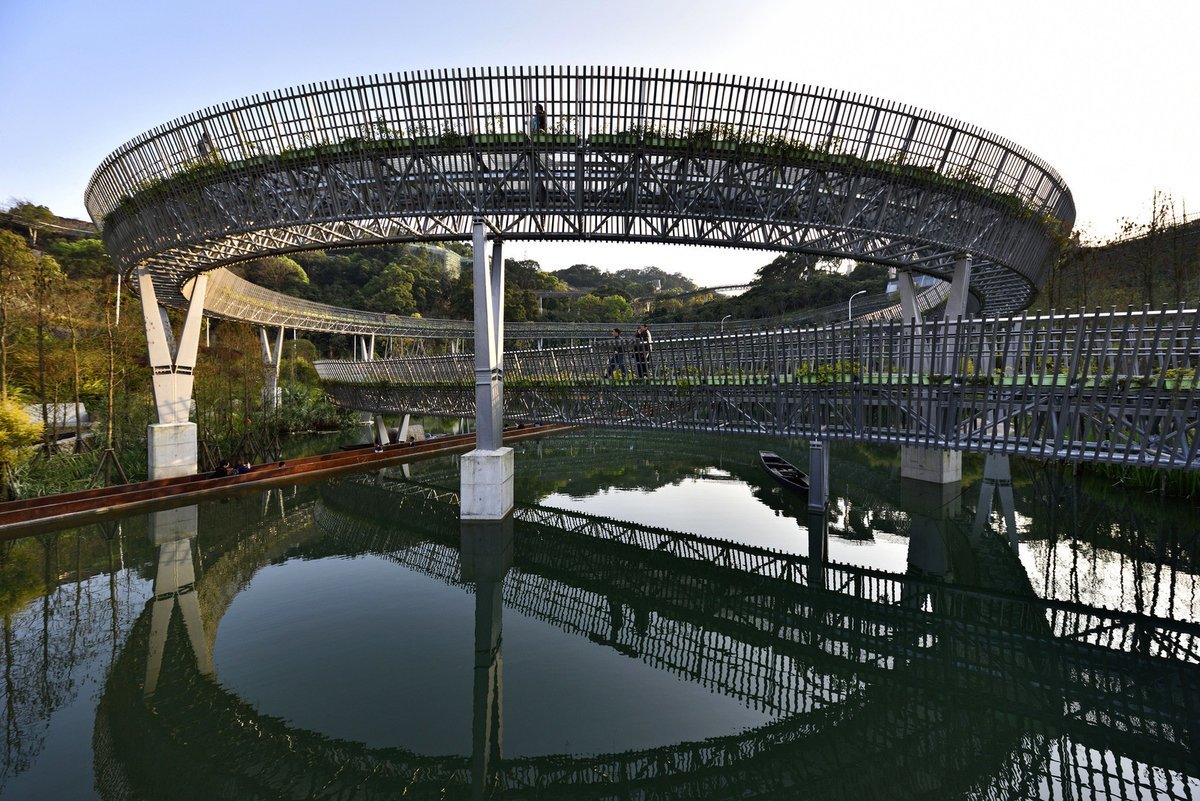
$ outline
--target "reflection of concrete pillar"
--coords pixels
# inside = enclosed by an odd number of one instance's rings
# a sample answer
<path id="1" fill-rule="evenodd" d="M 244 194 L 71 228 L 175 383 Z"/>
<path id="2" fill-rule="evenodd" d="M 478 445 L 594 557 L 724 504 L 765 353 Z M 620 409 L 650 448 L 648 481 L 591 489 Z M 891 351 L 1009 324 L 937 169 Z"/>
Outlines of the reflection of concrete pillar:
<path id="1" fill-rule="evenodd" d="M 808 585 L 812 587 L 821 588 L 825 587 L 825 568 L 828 556 L 828 518 L 824 511 L 818 512 L 810 509 L 807 517 L 808 535 L 808 564 L 809 568 Z"/>
<path id="2" fill-rule="evenodd" d="M 985 462 L 984 475 L 981 483 L 979 500 L 972 532 L 977 538 L 987 526 L 992 512 L 994 496 L 998 489 L 1006 530 L 1012 547 L 1016 549 L 1018 540 L 1015 516 L 1015 502 L 1012 486 L 1009 456 L 1001 454 L 987 454 Z"/>
<path id="3" fill-rule="evenodd" d="M 479 799 L 486 797 L 491 778 L 498 769 L 503 752 L 503 671 L 502 642 L 503 580 L 512 563 L 513 549 L 512 515 L 501 520 L 484 522 L 463 521 L 461 529 L 460 551 L 461 578 L 476 585 L 473 680 L 472 773 L 473 797 Z"/>
<path id="4" fill-rule="evenodd" d="M 139 267 L 138 276 L 158 423 L 148 426 L 148 473 L 150 479 L 191 475 L 197 472 L 198 455 L 196 425 L 189 421 L 192 400 L 193 376 L 197 357 L 207 283 L 207 275 L 198 275 L 189 283 L 190 302 L 178 343 L 174 339 L 165 312 L 158 304 L 151 274 L 147 268 Z"/>
<path id="5" fill-rule="evenodd" d="M 809 445 L 809 479 L 808 508 L 810 512 L 824 512 L 827 506 L 829 491 L 829 455 L 826 443 L 820 440 L 810 440 Z"/>
<path id="6" fill-rule="evenodd" d="M 946 521 L 956 518 L 961 510 L 961 495 L 957 486 L 935 484 L 902 478 L 901 489 L 910 518 L 908 559 L 909 574 L 942 579 L 950 578 L 951 569 L 947 541 L 948 528 Z"/>
<path id="7" fill-rule="evenodd" d="M 205 676 L 213 673 L 212 660 L 205 641 L 198 598 L 194 585 L 195 575 L 192 552 L 192 542 L 197 533 L 198 515 L 196 505 L 150 513 L 150 539 L 159 548 L 154 584 L 154 595 L 144 689 L 145 695 L 152 695 L 156 690 L 173 610 L 178 606 L 199 672 Z"/>
<path id="8" fill-rule="evenodd" d="M 490 267 L 485 254 L 485 227 L 482 218 L 475 218 L 473 232 L 474 262 L 475 376 L 476 396 L 476 449 L 461 458 L 461 519 L 500 520 L 512 510 L 513 450 L 502 446 L 503 424 L 503 385 L 504 277 L 501 242 L 494 240 Z"/>

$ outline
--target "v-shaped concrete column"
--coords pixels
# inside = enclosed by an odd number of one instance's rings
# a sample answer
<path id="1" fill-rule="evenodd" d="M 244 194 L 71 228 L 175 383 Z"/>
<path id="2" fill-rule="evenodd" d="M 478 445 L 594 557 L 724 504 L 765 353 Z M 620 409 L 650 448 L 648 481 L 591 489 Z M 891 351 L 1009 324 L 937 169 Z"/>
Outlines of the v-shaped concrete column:
<path id="1" fill-rule="evenodd" d="M 174 340 L 165 311 L 159 306 L 150 272 L 140 266 L 137 271 L 151 368 L 153 373 L 153 387 L 158 423 L 148 426 L 148 471 L 150 479 L 165 478 L 195 474 L 197 470 L 197 426 L 189 421 L 192 398 L 193 374 L 197 358 L 208 276 L 201 274 L 192 279 L 189 306 L 178 342 Z"/>

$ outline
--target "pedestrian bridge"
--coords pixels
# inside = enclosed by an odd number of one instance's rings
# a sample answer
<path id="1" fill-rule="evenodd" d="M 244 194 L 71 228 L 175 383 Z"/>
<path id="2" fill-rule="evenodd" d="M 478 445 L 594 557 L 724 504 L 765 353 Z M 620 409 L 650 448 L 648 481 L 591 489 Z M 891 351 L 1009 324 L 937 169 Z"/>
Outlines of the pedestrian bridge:
<path id="1" fill-rule="evenodd" d="M 1027 306 L 1044 279 L 1058 240 L 1074 221 L 1075 207 L 1066 183 L 1050 166 L 1015 143 L 961 121 L 886 100 L 810 86 L 695 71 L 598 67 L 520 67 L 388 74 L 291 88 L 207 108 L 150 130 L 117 149 L 99 165 L 85 192 L 86 206 L 119 268 L 146 272 L 161 303 L 184 305 L 190 278 L 226 264 L 299 250 L 391 242 L 469 240 L 473 218 L 485 219 L 495 239 L 656 242 L 801 252 L 881 263 L 949 279 L 960 254 L 973 258 L 972 291 L 987 312 L 1011 312 Z"/>
<path id="2" fill-rule="evenodd" d="M 511 240 L 651 242 L 787 251 L 891 265 L 899 271 L 908 320 L 919 316 L 910 278 L 914 272 L 953 282 L 947 317 L 955 320 L 973 306 L 987 314 L 1013 313 L 1030 305 L 1076 212 L 1066 183 L 1050 166 L 1015 143 L 960 121 L 892 102 L 814 87 L 699 72 L 621 68 L 535 68 L 457 70 L 376 76 L 289 89 L 204 109 L 144 133 L 105 158 L 87 186 L 85 202 L 120 270 L 137 273 L 154 372 L 158 424 L 150 429 L 150 462 L 155 475 L 193 470 L 195 432 L 188 428 L 191 380 L 210 272 L 224 285 L 210 312 L 241 320 L 365 333 L 370 321 L 357 314 L 274 308 L 279 297 L 230 286 L 223 265 L 302 250 L 399 242 L 473 241 L 474 250 L 477 414 L 481 454 L 499 450 L 503 275 L 502 242 Z M 1003 428 L 1004 449 L 1019 453 L 1032 447 L 1023 430 L 1055 417 L 1054 449 L 1085 458 L 1127 460 L 1153 445 L 1154 461 L 1178 468 L 1190 431 L 1173 412 L 1132 421 L 1151 430 L 1119 432 L 1091 443 L 1081 416 L 1063 419 L 1048 392 L 1013 400 L 1006 410 L 1037 406 L 1031 425 L 1018 416 L 966 422 L 940 412 L 957 398 L 924 391 L 910 403 L 893 366 L 877 366 L 850 407 L 834 410 L 820 393 L 733 390 L 727 374 L 710 372 L 711 339 L 692 364 L 676 360 L 641 393 L 575 392 L 598 369 L 562 352 L 571 367 L 511 356 L 509 386 L 522 396 L 513 416 L 581 419 L 588 403 L 598 420 L 832 434 L 960 449 Z M 326 373 L 341 398 L 367 409 L 461 413 L 460 364 L 428 364 L 414 396 L 379 399 L 346 387 L 387 382 L 389 377 Z M 784 347 L 783 362 L 734 372 L 768 388 L 811 377 L 845 385 L 867 355 L 851 353 L 832 363 Z M 161 325 L 157 303 L 190 309 L 177 348 Z M 453 325 L 376 320 L 387 329 L 448 333 Z M 908 377 L 957 375 L 963 365 L 922 363 Z M 1119 428 L 1129 421 L 1100 412 L 1096 429 Z M 882 421 L 894 396 L 901 399 L 903 421 Z M 490 270 L 483 251 L 492 242 Z"/>
<path id="3" fill-rule="evenodd" d="M 613 377 L 605 377 L 613 358 L 610 342 L 551 349 L 509 349 L 503 356 L 505 415 L 509 420 L 574 422 L 588 425 L 748 432 L 1186 470 L 1200 469 L 1196 369 L 1200 362 L 1200 315 L 1194 310 L 1162 310 L 917 322 L 877 321 L 659 339 L 645 361 L 645 378 L 639 377 L 638 353 L 625 353 Z M 471 354 L 364 361 L 323 361 L 316 366 L 329 394 L 344 406 L 378 412 L 470 416 L 474 413 L 475 365 Z"/>

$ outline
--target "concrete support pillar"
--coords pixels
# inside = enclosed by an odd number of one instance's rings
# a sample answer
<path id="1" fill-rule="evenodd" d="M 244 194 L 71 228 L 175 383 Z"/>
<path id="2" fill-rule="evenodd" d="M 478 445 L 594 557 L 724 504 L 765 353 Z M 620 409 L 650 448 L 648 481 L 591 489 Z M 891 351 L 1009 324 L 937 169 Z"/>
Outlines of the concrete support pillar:
<path id="1" fill-rule="evenodd" d="M 971 272 L 971 256 L 962 253 L 956 259 L 953 277 L 938 341 L 928 344 L 922 339 L 916 351 L 920 353 L 913 366 L 914 373 L 922 374 L 935 371 L 945 374 L 953 374 L 960 370 L 955 349 L 958 321 L 966 314 Z M 902 446 L 901 477 L 940 484 L 960 483 L 962 476 L 962 456 L 960 452 L 910 446 Z M 910 273 L 902 273 L 898 275 L 902 308 L 906 321 L 918 327 L 920 317 Z M 926 350 L 931 345 L 932 353 Z"/>
<path id="2" fill-rule="evenodd" d="M 197 663 L 197 670 L 203 675 L 212 675 L 214 671 L 212 660 L 203 631 L 200 606 L 194 585 L 195 579 L 192 545 L 198 529 L 198 513 L 196 505 L 150 513 L 149 532 L 151 541 L 158 549 L 157 568 L 154 581 L 154 597 L 151 614 L 151 626 L 144 687 L 144 695 L 154 695 L 159 677 L 173 611 L 177 605 Z"/>
<path id="3" fill-rule="evenodd" d="M 472 774 L 473 798 L 485 799 L 493 772 L 498 769 L 503 753 L 503 720 L 502 591 L 504 578 L 513 561 L 513 540 L 511 514 L 502 520 L 483 523 L 462 522 L 460 548 L 462 581 L 475 583 L 476 593 L 473 674 Z"/>
<path id="4" fill-rule="evenodd" d="M 378 413 L 374 415 L 375 433 L 375 440 L 380 446 L 391 444 L 389 432 L 383 415 Z"/>
<path id="5" fill-rule="evenodd" d="M 824 514 L 827 507 L 829 491 L 829 456 L 826 444 L 820 440 L 810 440 L 809 445 L 809 478 L 808 509 L 810 513 L 817 513 Z"/>
<path id="6" fill-rule="evenodd" d="M 284 328 L 280 326 L 277 333 L 274 346 L 270 345 L 266 326 L 259 329 L 263 357 L 264 373 L 263 408 L 272 411 L 278 408 L 281 397 L 281 391 L 278 384 L 284 337 Z"/>
<path id="7" fill-rule="evenodd" d="M 185 289 L 185 294 L 190 292 L 189 305 L 181 333 L 176 343 L 164 310 L 159 306 L 149 269 L 139 267 L 137 273 L 141 297 L 157 417 L 158 422 L 147 429 L 149 479 L 164 478 L 196 474 L 198 459 L 196 425 L 189 421 L 192 400 L 193 374 L 197 358 L 207 283 L 207 275 L 196 276 Z"/>
<path id="8" fill-rule="evenodd" d="M 476 418 L 476 449 L 461 458 L 461 519 L 499 520 L 511 512 L 513 492 L 513 451 L 502 446 L 503 424 L 503 385 L 504 277 L 501 241 L 494 240 L 490 264 L 486 256 L 486 233 L 483 218 L 475 218 L 473 225 Z"/>

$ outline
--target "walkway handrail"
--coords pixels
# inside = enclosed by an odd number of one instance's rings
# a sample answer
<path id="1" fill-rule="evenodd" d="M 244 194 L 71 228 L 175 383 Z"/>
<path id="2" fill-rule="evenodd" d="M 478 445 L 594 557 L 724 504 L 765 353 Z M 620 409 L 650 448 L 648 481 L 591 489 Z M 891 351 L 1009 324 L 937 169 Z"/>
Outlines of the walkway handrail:
<path id="1" fill-rule="evenodd" d="M 506 394 L 533 392 L 541 405 L 525 412 L 538 418 L 615 425 L 674 426 L 825 436 L 831 438 L 1194 470 L 1200 468 L 1200 403 L 1196 374 L 1200 362 L 1200 311 L 1178 310 L 977 319 L 927 323 L 873 322 L 658 340 L 647 361 L 644 381 L 638 374 L 639 353 L 613 354 L 610 343 L 504 354 Z M 457 403 L 440 391 L 473 387 L 473 362 L 468 354 L 355 363 L 323 361 L 316 366 L 329 391 L 349 405 L 394 412 L 387 395 L 419 404 L 420 392 L 445 404 Z"/>
<path id="2" fill-rule="evenodd" d="M 893 102 L 816 87 L 706 73 L 627 68 L 523 67 L 512 69 L 469 69 L 373 76 L 282 90 L 205 109 L 149 131 L 105 158 L 88 185 L 85 203 L 120 268 L 148 267 L 162 301 L 174 304 L 190 276 L 232 263 L 298 250 L 392 242 L 466 240 L 471 218 L 483 216 L 500 239 L 665 242 L 763 249 L 866 260 L 948 278 L 960 253 L 974 257 L 972 288 L 987 310 L 1008 311 L 1026 306 L 1045 277 L 1057 236 L 1074 221 L 1074 202 L 1062 178 L 1043 161 L 1006 139 L 956 120 Z M 551 118 L 540 128 L 533 111 L 540 103 Z"/>

